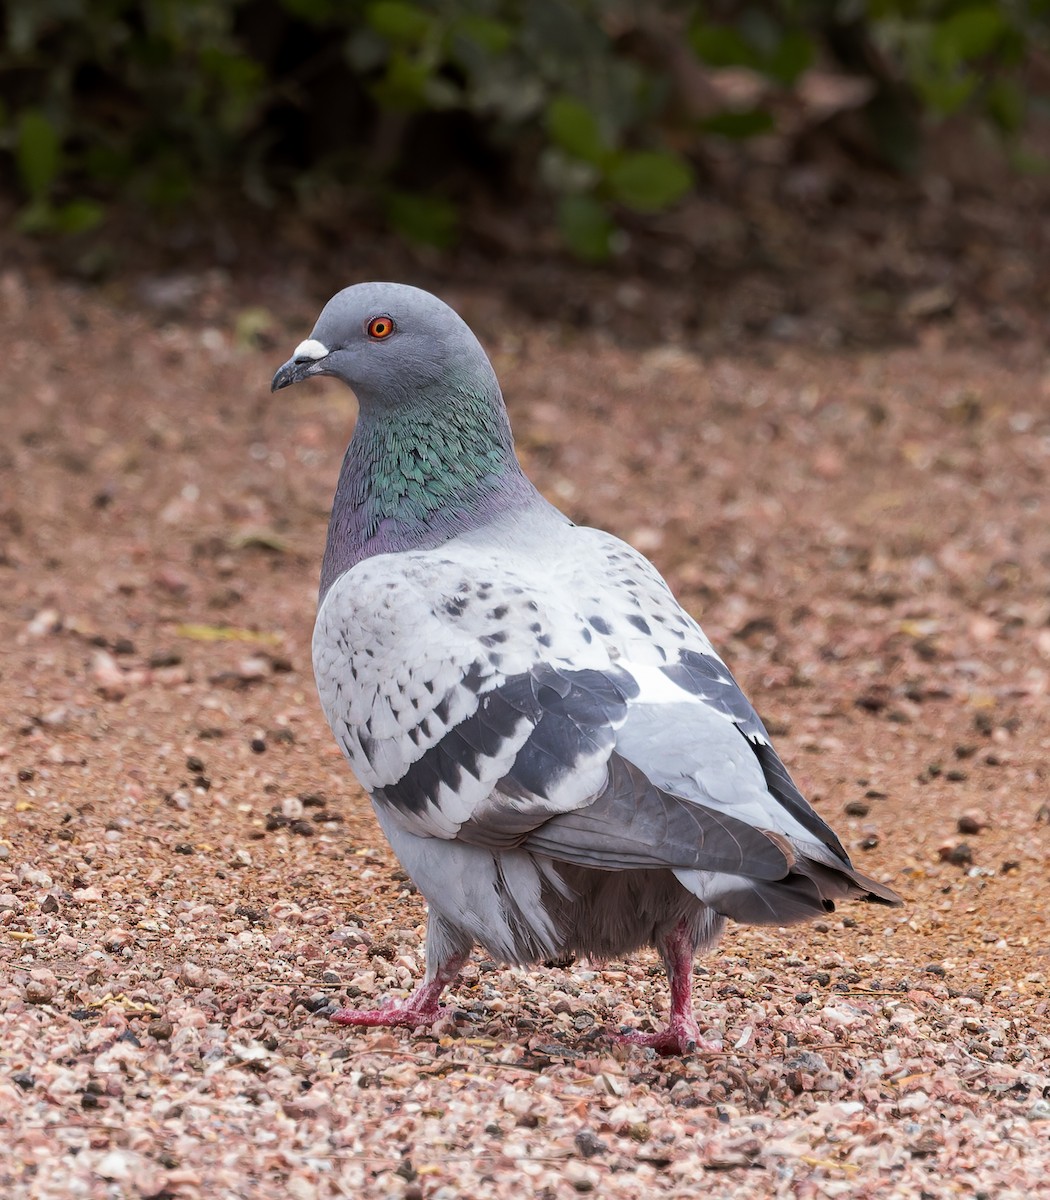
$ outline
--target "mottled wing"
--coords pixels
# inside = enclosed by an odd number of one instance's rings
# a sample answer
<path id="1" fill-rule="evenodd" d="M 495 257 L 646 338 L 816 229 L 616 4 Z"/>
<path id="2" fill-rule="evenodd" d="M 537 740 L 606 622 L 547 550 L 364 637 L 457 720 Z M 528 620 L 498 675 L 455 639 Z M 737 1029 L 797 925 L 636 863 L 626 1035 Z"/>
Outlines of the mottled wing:
<path id="1" fill-rule="evenodd" d="M 608 637 L 636 667 L 634 673 L 643 690 L 618 741 L 618 748 L 660 786 L 707 804 L 716 803 L 746 820 L 819 842 L 844 860 L 847 856 L 835 834 L 801 795 L 772 745 L 761 719 L 695 620 L 681 608 L 654 566 L 634 549 L 601 530 L 580 530 L 604 560 L 604 621 Z M 658 672 L 644 670 L 649 663 L 658 665 Z"/>
<path id="2" fill-rule="evenodd" d="M 324 602 L 315 634 L 315 666 L 321 698 L 337 739 L 375 803 L 409 833 L 458 840 L 495 849 L 522 845 L 564 861 L 616 870 L 638 865 L 756 872 L 763 878 L 780 878 L 788 867 L 783 845 L 735 816 L 665 792 L 615 750 L 635 706 L 646 703 L 637 669 L 620 658 L 601 613 L 577 602 L 548 571 L 541 587 L 535 577 L 475 555 L 466 565 L 454 556 L 430 553 L 368 559 L 337 582 Z"/>
<path id="3" fill-rule="evenodd" d="M 753 852 L 736 871 L 728 864 L 716 870 L 674 868 L 680 882 L 719 911 L 749 922 L 789 923 L 833 906 L 835 900 L 852 894 L 890 904 L 901 903 L 895 892 L 857 872 L 836 835 L 803 798 L 774 749 L 762 722 L 697 623 L 682 610 L 653 566 L 630 547 L 602 531 L 579 530 L 581 537 L 591 542 L 604 567 L 599 571 L 588 562 L 588 578 L 602 577 L 604 641 L 623 655 L 618 664 L 629 671 L 640 688 L 617 735 L 616 752 L 637 767 L 655 790 L 734 820 L 784 847 L 789 868 L 778 875 L 764 873 L 761 853 Z M 583 813 L 550 823 L 580 822 Z"/>
<path id="4" fill-rule="evenodd" d="M 534 804 L 547 813 L 572 808 L 598 789 L 628 697 L 629 681 L 611 669 L 608 654 L 586 626 L 555 594 L 538 600 L 532 580 L 475 551 L 466 562 L 433 551 L 372 557 L 334 583 L 320 610 L 314 637 L 314 666 L 322 703 L 336 736 L 365 788 L 412 833 L 454 838 L 466 822 L 491 819 L 493 837 L 511 840 L 534 819 L 524 815 Z M 505 806 L 489 797 L 517 763 L 520 776 Z"/>

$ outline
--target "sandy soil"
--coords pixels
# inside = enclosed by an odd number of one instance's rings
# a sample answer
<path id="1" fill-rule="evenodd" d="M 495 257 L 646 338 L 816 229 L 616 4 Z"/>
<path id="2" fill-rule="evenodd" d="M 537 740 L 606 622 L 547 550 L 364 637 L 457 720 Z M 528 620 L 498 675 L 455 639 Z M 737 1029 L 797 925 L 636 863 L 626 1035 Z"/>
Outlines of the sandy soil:
<path id="1" fill-rule="evenodd" d="M 695 974 L 702 1023 L 725 1049 L 678 1062 L 615 1046 L 603 1031 L 660 1019 L 667 995 L 655 958 L 521 973 L 476 958 L 453 997 L 453 1016 L 430 1032 L 355 1032 L 330 1025 L 325 1006 L 406 988 L 421 969 L 422 904 L 386 848 L 322 721 L 310 675 L 309 638 L 327 507 L 355 409 L 351 394 L 327 382 L 270 397 L 267 383 L 327 297 L 261 280 L 255 305 L 242 306 L 218 277 L 202 277 L 189 318 L 10 267 L 0 275 L 0 585 L 0 1130 L 0 1189 L 10 1197 L 427 1197 L 543 1196 L 1028 1197 L 1046 1193 L 1050 1159 L 1048 823 L 1050 374 L 1042 347 L 1030 339 L 965 347 L 934 323 L 911 348 L 831 354 L 766 341 L 722 354 L 681 344 L 622 349 L 600 333 L 526 325 L 483 292 L 444 289 L 492 348 L 528 470 L 556 504 L 630 539 L 656 561 L 729 661 L 775 733 L 783 757 L 862 866 L 907 896 L 899 912 L 852 904 L 824 922 L 787 931 L 734 928 Z"/>

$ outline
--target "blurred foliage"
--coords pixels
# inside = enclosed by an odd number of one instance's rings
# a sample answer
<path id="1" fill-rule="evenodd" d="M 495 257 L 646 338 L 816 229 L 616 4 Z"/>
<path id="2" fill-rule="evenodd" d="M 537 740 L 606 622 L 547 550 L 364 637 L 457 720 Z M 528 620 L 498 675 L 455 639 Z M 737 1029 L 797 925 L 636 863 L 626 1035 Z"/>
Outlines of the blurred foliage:
<path id="1" fill-rule="evenodd" d="M 871 84 L 864 108 L 875 149 L 888 164 L 914 166 L 924 124 L 966 109 L 992 122 L 1007 137 L 1018 133 L 1026 114 L 1025 70 L 1050 32 L 1050 0 L 430 0 L 5 0 L 0 61 L 0 169 L 21 195 L 21 227 L 34 232 L 77 232 L 100 222 L 116 199 L 167 211 L 200 204 L 214 189 L 235 185 L 259 205 L 349 184 L 370 191 L 391 226 L 412 240 L 445 247 L 456 241 L 462 197 L 480 182 L 510 198 L 545 190 L 563 236 L 578 256 L 599 261 L 610 254 L 621 222 L 667 209 L 692 191 L 712 141 L 770 135 L 806 73 L 817 68 Z M 756 84 L 742 91 L 720 84 L 743 76 Z"/>

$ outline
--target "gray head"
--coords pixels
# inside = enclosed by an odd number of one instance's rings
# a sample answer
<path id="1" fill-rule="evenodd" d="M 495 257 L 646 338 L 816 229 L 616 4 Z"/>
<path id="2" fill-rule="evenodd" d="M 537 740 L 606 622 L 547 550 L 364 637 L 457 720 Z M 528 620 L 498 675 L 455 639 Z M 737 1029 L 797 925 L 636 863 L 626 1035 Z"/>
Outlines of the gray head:
<path id="1" fill-rule="evenodd" d="M 476 338 L 459 316 L 441 300 L 417 288 L 392 283 L 363 283 L 338 292 L 325 306 L 312 332 L 273 377 L 273 392 L 316 374 L 339 378 L 357 393 L 360 411 L 343 463 L 332 508 L 321 578 L 322 595 L 338 576 L 366 557 L 437 545 L 494 520 L 499 513 L 543 502 L 522 472 L 516 458 L 508 419 L 493 369 Z"/>
<path id="2" fill-rule="evenodd" d="M 355 285 L 338 292 L 324 307 L 309 338 L 299 344 L 291 358 L 274 374 L 272 392 L 314 375 L 329 375 L 340 379 L 354 390 L 362 404 L 398 405 L 438 384 L 454 381 L 478 393 L 500 395 L 494 372 L 479 342 L 464 321 L 447 304 L 423 290 L 403 284 L 376 282 Z"/>

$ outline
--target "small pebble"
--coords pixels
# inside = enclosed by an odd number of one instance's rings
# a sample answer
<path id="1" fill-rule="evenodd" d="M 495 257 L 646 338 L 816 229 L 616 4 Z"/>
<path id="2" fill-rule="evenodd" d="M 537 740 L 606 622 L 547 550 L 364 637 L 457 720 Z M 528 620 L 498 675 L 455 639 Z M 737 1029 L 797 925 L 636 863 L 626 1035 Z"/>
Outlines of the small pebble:
<path id="1" fill-rule="evenodd" d="M 187 961 L 183 963 L 179 973 L 179 977 L 182 982 L 188 986 L 193 987 L 198 987 L 202 985 L 204 981 L 204 970 L 200 965 L 191 961 Z"/>
<path id="2" fill-rule="evenodd" d="M 972 848 L 965 842 L 956 843 L 948 842 L 941 845 L 938 849 L 938 856 L 941 860 L 957 866 L 968 866 L 974 862 Z"/>
<path id="3" fill-rule="evenodd" d="M 56 984 L 46 979 L 30 979 L 25 986 L 25 1000 L 32 1004 L 48 1004 L 54 999 L 57 989 Z"/>
<path id="4" fill-rule="evenodd" d="M 980 809 L 969 809 L 960 814 L 957 820 L 957 829 L 959 833 L 967 835 L 977 835 L 990 826 L 988 819 Z"/>
<path id="5" fill-rule="evenodd" d="M 586 1194 L 596 1190 L 601 1180 L 601 1174 L 596 1168 L 574 1160 L 571 1160 L 565 1164 L 565 1177 L 574 1190 L 581 1194 Z"/>
<path id="6" fill-rule="evenodd" d="M 812 1051 L 799 1051 L 784 1062 L 784 1069 L 805 1072 L 809 1074 L 816 1074 L 829 1071 L 828 1064 L 822 1055 Z"/>
<path id="7" fill-rule="evenodd" d="M 574 1136 L 574 1144 L 579 1154 L 584 1158 L 588 1158 L 608 1152 L 608 1144 L 590 1130 L 581 1130 Z"/>

